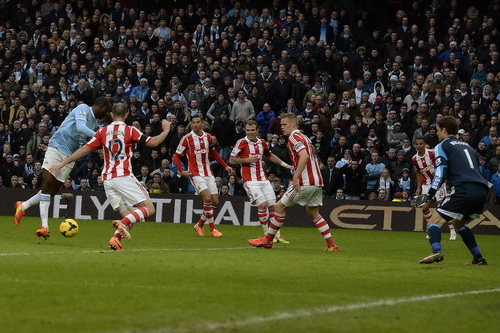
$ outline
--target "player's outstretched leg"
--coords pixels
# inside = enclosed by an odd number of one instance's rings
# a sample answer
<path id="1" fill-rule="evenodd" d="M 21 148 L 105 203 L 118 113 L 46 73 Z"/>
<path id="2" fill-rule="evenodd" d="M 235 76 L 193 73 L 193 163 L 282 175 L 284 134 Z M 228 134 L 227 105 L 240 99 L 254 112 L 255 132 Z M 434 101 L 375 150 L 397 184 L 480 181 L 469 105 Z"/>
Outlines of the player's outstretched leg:
<path id="1" fill-rule="evenodd" d="M 466 245 L 473 256 L 473 260 L 467 264 L 474 265 L 487 265 L 486 261 L 483 257 L 477 244 L 473 233 L 469 227 L 463 225 L 458 231 L 465 245 Z"/>
<path id="2" fill-rule="evenodd" d="M 278 230 L 274 239 L 273 240 L 274 243 L 278 242 L 281 243 L 285 244 L 289 244 L 290 242 L 285 239 L 281 234 L 281 230 L 282 229 Z M 274 209 L 273 211 L 269 211 L 269 214 L 270 218 L 274 216 Z"/>
<path id="3" fill-rule="evenodd" d="M 41 191 L 40 191 L 26 201 L 24 202 L 20 201 L 16 202 L 16 206 L 15 204 L 16 209 L 14 218 L 14 222 L 17 226 L 18 225 L 20 224 L 21 220 L 25 213 L 27 209 L 34 205 L 38 205 L 40 202 L 40 197 Z"/>
<path id="4" fill-rule="evenodd" d="M 109 244 L 110 248 L 115 251 L 122 251 L 123 249 L 123 247 L 121 241 L 121 233 L 117 230 L 116 229 L 115 233 L 111 239 L 110 238 Z"/>
<path id="5" fill-rule="evenodd" d="M 136 209 L 130 213 L 120 220 L 113 221 L 113 225 L 117 231 L 119 231 L 123 239 L 127 239 L 127 240 L 131 238 L 130 231 L 135 223 L 139 221 L 144 220 L 154 213 L 154 210 L 152 213 L 150 207 L 143 206 Z"/>
<path id="6" fill-rule="evenodd" d="M 433 253 L 420 260 L 419 263 L 426 264 L 437 262 L 444 260 L 444 255 L 441 248 L 441 228 L 438 224 L 434 223 L 428 227 L 429 241 L 431 245 Z"/>
<path id="7" fill-rule="evenodd" d="M 275 238 L 276 234 L 282 226 L 284 222 L 286 216 L 286 212 L 281 213 L 279 212 L 275 212 L 273 217 L 269 221 L 269 227 L 268 232 L 265 237 L 260 237 L 256 239 L 251 239 L 247 241 L 251 244 L 256 247 L 272 248 L 273 244 L 273 239 Z"/>
<path id="8" fill-rule="evenodd" d="M 337 252 L 340 250 L 339 249 L 333 240 L 330 229 L 327 222 L 326 222 L 322 216 L 318 214 L 318 216 L 312 220 L 314 222 L 316 227 L 321 234 L 325 240 L 327 245 L 324 251 L 331 252 Z"/>

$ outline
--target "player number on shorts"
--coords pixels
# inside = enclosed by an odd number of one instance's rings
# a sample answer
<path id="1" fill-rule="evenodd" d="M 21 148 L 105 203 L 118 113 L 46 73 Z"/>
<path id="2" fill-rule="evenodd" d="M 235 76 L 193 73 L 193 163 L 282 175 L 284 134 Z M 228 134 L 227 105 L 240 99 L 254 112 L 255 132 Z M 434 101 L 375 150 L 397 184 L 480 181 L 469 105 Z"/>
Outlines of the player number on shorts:
<path id="1" fill-rule="evenodd" d="M 474 167 L 472 159 L 468 150 L 466 149 L 464 149 L 465 154 L 469 163 L 470 168 L 472 168 L 473 170 Z"/>
<path id="2" fill-rule="evenodd" d="M 116 139 L 108 141 L 108 148 L 110 152 L 113 156 L 115 160 L 123 159 L 125 157 L 121 156 L 120 156 L 122 152 L 123 148 L 123 143 L 120 139 L 116 138 Z"/>

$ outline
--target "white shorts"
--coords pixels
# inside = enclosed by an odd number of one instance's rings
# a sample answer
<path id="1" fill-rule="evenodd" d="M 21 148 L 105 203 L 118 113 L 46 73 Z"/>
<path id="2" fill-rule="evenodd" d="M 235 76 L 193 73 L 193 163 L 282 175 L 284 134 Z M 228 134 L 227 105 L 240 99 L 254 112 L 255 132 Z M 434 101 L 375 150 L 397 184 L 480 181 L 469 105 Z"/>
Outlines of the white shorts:
<path id="1" fill-rule="evenodd" d="M 64 155 L 59 152 L 54 148 L 48 146 L 43 162 L 42 168 L 48 170 L 54 165 L 65 160 L 68 156 Z M 76 162 L 71 162 L 65 166 L 54 173 L 50 173 L 59 181 L 64 183 L 69 176 Z"/>
<path id="2" fill-rule="evenodd" d="M 268 208 L 276 204 L 276 196 L 271 184 L 269 181 L 246 181 L 243 186 L 249 198 L 252 205 L 260 206 L 263 203 L 267 203 Z"/>
<path id="3" fill-rule="evenodd" d="M 436 192 L 435 197 L 436 201 L 439 202 L 443 200 L 446 196 L 447 192 L 446 188 L 446 184 L 443 183 L 440 189 Z M 422 194 L 428 194 L 431 187 L 431 184 L 427 184 L 429 185 L 422 185 L 421 195 Z"/>
<path id="4" fill-rule="evenodd" d="M 297 204 L 302 206 L 313 207 L 323 206 L 322 198 L 323 200 L 322 188 L 318 186 L 313 186 L 309 185 L 301 187 L 301 192 L 297 193 L 292 186 L 289 187 L 281 199 L 280 198 L 281 203 L 287 207 L 291 207 Z"/>
<path id="5" fill-rule="evenodd" d="M 425 184 L 421 185 L 421 192 L 422 196 L 424 194 L 428 194 L 431 187 L 431 184 Z"/>
<path id="6" fill-rule="evenodd" d="M 132 174 L 128 176 L 122 176 L 109 179 L 104 181 L 104 186 L 107 197 L 112 208 L 116 211 L 122 204 L 131 207 L 150 199 L 148 192 Z"/>
<path id="7" fill-rule="evenodd" d="M 200 194 L 203 191 L 208 189 L 211 195 L 212 194 L 219 194 L 215 181 L 215 177 L 213 176 L 193 176 L 195 177 L 191 177 L 191 180 L 192 184 L 196 191 L 196 194 Z"/>

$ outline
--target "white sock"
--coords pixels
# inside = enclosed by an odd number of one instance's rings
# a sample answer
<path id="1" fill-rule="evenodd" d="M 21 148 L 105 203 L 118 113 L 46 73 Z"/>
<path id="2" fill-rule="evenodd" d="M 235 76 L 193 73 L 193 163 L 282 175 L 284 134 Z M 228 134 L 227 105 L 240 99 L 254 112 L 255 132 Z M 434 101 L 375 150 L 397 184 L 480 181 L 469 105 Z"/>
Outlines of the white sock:
<path id="1" fill-rule="evenodd" d="M 264 236 L 265 235 L 267 234 L 269 229 L 268 227 L 269 226 L 265 224 L 261 224 L 261 226 L 264 232 Z"/>
<path id="2" fill-rule="evenodd" d="M 23 202 L 21 206 L 23 211 L 25 211 L 31 207 L 31 206 L 38 205 L 40 202 L 41 189 L 40 191 L 29 199 Z"/>
<path id="3" fill-rule="evenodd" d="M 40 215 L 42 222 L 42 226 L 48 228 L 49 228 L 48 221 L 49 209 L 51 202 L 51 198 L 50 194 L 42 194 L 41 192 L 40 197 L 40 204 L 39 202 Z"/>

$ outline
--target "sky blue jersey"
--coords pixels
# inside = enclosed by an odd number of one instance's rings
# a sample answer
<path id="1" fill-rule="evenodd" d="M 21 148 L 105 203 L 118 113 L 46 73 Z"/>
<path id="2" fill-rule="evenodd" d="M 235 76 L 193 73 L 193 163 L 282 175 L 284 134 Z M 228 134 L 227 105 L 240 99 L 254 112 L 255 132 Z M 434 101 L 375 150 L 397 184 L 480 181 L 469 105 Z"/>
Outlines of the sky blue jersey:
<path id="1" fill-rule="evenodd" d="M 469 183 L 478 183 L 487 186 L 487 182 L 481 174 L 479 170 L 479 164 L 478 157 L 474 149 L 468 144 L 460 139 L 452 137 L 448 137 L 435 147 L 435 155 L 436 165 L 435 172 L 431 188 L 429 192 L 430 195 L 434 194 L 441 186 L 445 179 L 450 186 L 457 186 Z"/>
<path id="2" fill-rule="evenodd" d="M 91 137 L 95 134 L 95 130 L 98 128 L 98 124 L 91 107 L 85 104 L 80 104 L 69 113 L 59 128 L 51 138 L 49 142 L 49 146 L 55 149 L 60 153 L 69 156 L 71 155 L 87 141 L 87 137 Z"/>

